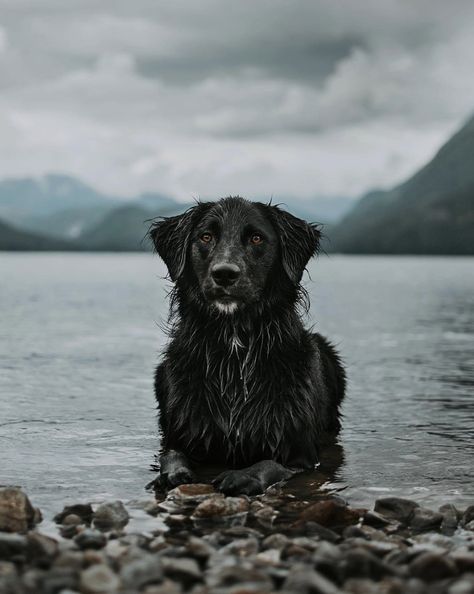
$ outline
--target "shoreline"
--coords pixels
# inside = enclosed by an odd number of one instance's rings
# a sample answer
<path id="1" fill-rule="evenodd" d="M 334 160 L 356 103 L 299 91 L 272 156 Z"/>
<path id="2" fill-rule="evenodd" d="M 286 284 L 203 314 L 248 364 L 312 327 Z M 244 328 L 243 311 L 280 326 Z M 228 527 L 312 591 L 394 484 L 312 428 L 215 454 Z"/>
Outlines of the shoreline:
<path id="1" fill-rule="evenodd" d="M 0 488 L 0 594 L 101 594 L 145 592 L 149 594 L 209 593 L 238 594 L 274 592 L 320 594 L 474 594 L 474 504 L 461 511 L 449 502 L 436 510 L 429 510 L 408 499 L 389 497 L 377 499 L 373 510 L 350 507 L 341 497 L 322 494 L 319 500 L 305 502 L 275 486 L 258 497 L 226 497 L 205 483 L 178 487 L 167 494 L 129 502 L 106 502 L 96 506 L 81 503 L 66 507 L 54 517 L 55 526 L 41 526 L 41 515 L 19 488 Z"/>

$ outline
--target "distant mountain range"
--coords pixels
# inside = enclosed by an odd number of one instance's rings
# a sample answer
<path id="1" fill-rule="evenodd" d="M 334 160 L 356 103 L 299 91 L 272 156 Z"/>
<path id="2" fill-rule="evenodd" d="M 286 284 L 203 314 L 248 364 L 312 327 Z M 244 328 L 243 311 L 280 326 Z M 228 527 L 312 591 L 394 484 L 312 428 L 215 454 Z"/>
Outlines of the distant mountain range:
<path id="1" fill-rule="evenodd" d="M 328 231 L 330 242 L 328 250 L 346 253 L 393 254 L 474 254 L 474 116 L 448 141 L 441 148 L 431 161 L 405 182 L 388 191 L 374 191 L 361 198 L 341 222 Z"/>
<path id="2" fill-rule="evenodd" d="M 158 193 L 149 193 L 125 199 L 103 194 L 74 178 L 66 175 L 51 174 L 39 179 L 11 179 L 0 182 L 0 218 L 11 231 L 5 235 L 0 249 L 9 250 L 9 238 L 13 249 L 36 249 L 27 247 L 19 248 L 20 244 L 27 246 L 37 245 L 39 249 L 56 249 L 47 247 L 49 237 L 50 244 L 60 249 L 83 250 L 130 251 L 149 250 L 150 246 L 145 236 L 151 219 L 158 216 L 169 216 L 182 211 L 190 205 L 176 201 L 169 197 Z M 273 199 L 274 203 L 283 203 L 297 215 L 312 221 L 327 223 L 338 220 L 354 201 L 348 198 L 322 198 L 306 201 L 289 198 Z M 22 235 L 22 239 L 12 240 L 14 232 Z M 36 238 L 36 244 L 27 238 Z"/>

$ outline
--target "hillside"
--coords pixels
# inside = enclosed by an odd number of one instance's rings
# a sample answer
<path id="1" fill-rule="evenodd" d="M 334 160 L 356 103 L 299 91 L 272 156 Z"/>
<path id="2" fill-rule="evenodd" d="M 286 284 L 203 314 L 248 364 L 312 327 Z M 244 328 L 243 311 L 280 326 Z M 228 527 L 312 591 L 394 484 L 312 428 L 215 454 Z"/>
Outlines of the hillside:
<path id="1" fill-rule="evenodd" d="M 19 230 L 8 224 L 0 221 L 0 251 L 60 251 L 76 249 L 73 245 L 61 240 L 52 239 L 48 237 Z"/>
<path id="2" fill-rule="evenodd" d="M 371 192 L 362 198 L 342 221 L 330 231 L 330 251 L 349 253 L 441 254 L 474 254 L 474 168 L 472 158 L 474 151 L 474 117 L 438 151 L 430 162 L 408 180 L 391 190 Z"/>

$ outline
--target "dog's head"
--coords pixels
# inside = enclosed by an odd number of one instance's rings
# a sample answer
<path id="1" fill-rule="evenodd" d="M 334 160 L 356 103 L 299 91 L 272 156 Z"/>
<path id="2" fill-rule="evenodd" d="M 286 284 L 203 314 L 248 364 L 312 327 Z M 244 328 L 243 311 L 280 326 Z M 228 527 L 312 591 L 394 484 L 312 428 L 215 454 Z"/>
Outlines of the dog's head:
<path id="1" fill-rule="evenodd" d="M 251 202 L 239 197 L 228 197 L 213 203 L 200 203 L 178 216 L 166 218 L 152 225 L 150 233 L 157 251 L 166 264 L 172 281 L 188 293 L 188 297 L 208 306 L 214 311 L 229 314 L 261 301 L 271 293 L 273 297 L 286 286 L 297 289 L 307 262 L 318 250 L 320 233 L 316 226 L 308 223 L 275 206 Z"/>

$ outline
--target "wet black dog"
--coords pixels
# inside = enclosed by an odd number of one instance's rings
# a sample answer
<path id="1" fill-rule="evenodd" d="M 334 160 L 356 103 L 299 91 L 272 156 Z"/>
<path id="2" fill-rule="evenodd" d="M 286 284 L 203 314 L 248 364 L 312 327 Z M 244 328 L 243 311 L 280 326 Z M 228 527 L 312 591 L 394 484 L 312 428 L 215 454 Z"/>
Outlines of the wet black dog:
<path id="1" fill-rule="evenodd" d="M 336 351 L 325 338 L 304 328 L 298 311 L 305 294 L 300 283 L 307 262 L 317 252 L 320 234 L 317 228 L 274 206 L 250 202 L 239 197 L 229 197 L 214 203 L 199 203 L 181 215 L 153 223 L 150 233 L 157 251 L 166 264 L 174 287 L 171 298 L 170 341 L 161 364 L 157 368 L 155 382 L 162 435 L 159 482 L 163 487 L 172 487 L 195 480 L 193 466 L 200 463 L 221 463 L 230 468 L 213 482 L 224 493 L 256 494 L 299 471 L 316 467 L 320 446 L 340 429 L 339 408 L 344 394 L 345 375 Z"/>

